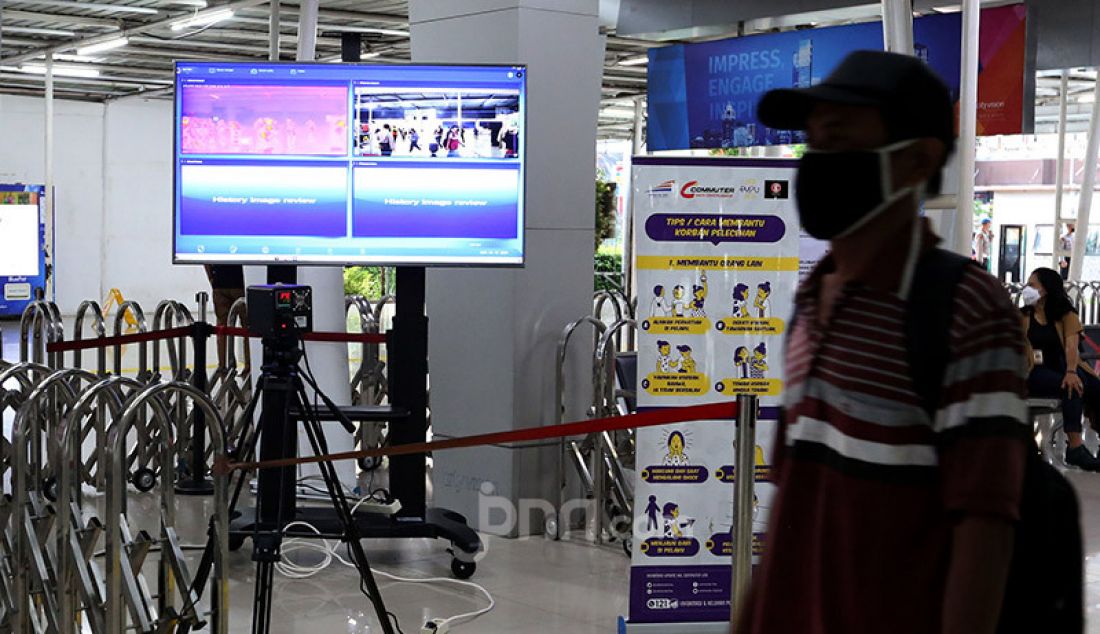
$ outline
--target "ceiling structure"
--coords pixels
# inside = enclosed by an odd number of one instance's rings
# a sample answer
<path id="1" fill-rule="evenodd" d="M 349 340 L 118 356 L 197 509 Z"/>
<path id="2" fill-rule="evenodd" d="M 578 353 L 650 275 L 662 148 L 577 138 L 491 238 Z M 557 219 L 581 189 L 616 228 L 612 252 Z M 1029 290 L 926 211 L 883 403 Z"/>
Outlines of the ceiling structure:
<path id="1" fill-rule="evenodd" d="M 55 94 L 58 98 L 104 101 L 137 96 L 170 98 L 173 80 L 172 62 L 176 59 L 223 61 L 269 58 L 269 3 L 265 0 L 233 0 L 207 5 L 216 0 L 0 0 L 0 93 L 43 95 L 45 54 L 54 53 Z M 410 55 L 407 0 L 320 0 L 317 59 L 336 62 L 340 57 L 340 40 L 342 33 L 361 33 L 363 42 L 362 59 L 380 62 L 408 62 Z M 720 39 L 736 35 L 729 27 L 650 35 L 648 39 L 618 37 L 608 26 L 599 125 L 600 138 L 630 138 L 635 123 L 634 100 L 644 97 L 647 81 L 645 54 L 648 48 L 676 42 Z M 874 20 L 873 10 L 841 9 L 741 23 L 741 34 Z M 1070 128 L 1085 128 L 1097 73 L 1077 68 L 1070 73 Z M 1056 122 L 1060 80 L 1058 71 L 1039 72 L 1037 91 L 1037 131 L 1046 131 Z M 279 24 L 281 59 L 292 60 L 297 41 L 298 4 L 294 1 L 281 3 Z"/>
<path id="2" fill-rule="evenodd" d="M 43 95 L 45 54 L 54 53 L 55 96 L 59 98 L 104 101 L 134 96 L 153 97 L 171 95 L 174 59 L 219 61 L 268 59 L 269 51 L 269 4 L 264 0 L 233 0 L 215 5 L 205 0 L 0 0 L 0 92 L 11 94 Z M 361 33 L 363 42 L 362 59 L 378 62 L 408 62 L 410 57 L 407 1 L 396 0 L 321 0 L 317 44 L 317 60 L 339 61 L 342 33 Z M 618 65 L 621 60 L 635 60 L 656 42 L 616 37 L 609 36 L 603 90 L 604 106 L 629 103 L 646 92 L 645 65 Z M 280 48 L 282 60 L 293 60 L 297 39 L 298 5 L 295 1 L 280 3 Z M 633 119 L 633 108 L 604 107 L 601 121 L 612 132 L 626 127 L 624 113 Z M 100 51 L 79 51 L 100 44 Z"/>

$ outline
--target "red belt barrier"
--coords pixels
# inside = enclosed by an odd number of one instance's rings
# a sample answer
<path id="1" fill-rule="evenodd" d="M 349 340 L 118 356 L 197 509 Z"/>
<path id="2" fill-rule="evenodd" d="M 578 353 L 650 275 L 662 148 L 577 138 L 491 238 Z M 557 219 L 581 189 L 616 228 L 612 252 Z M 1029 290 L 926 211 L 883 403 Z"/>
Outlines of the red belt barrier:
<path id="1" fill-rule="evenodd" d="M 194 333 L 191 326 L 125 335 L 49 343 L 46 348 L 49 353 L 83 350 L 135 343 L 142 343 L 190 336 Z M 308 341 L 362 343 L 386 343 L 386 335 L 369 333 L 341 333 L 315 332 L 302 335 L 302 338 Z M 247 329 L 239 328 L 217 327 L 213 330 L 218 334 L 245 337 L 251 336 Z"/>
<path id="2" fill-rule="evenodd" d="M 192 332 L 191 326 L 178 328 L 126 335 L 94 338 L 94 339 L 66 341 L 47 344 L 47 352 L 53 353 L 97 348 L 134 343 L 140 343 L 191 336 Z"/>
<path id="3" fill-rule="evenodd" d="M 387 339 L 385 334 L 365 333 L 313 332 L 302 334 L 301 338 L 307 341 L 355 343 L 386 343 Z M 217 327 L 216 330 L 218 334 L 242 337 L 253 337 L 248 330 L 241 328 Z"/>
<path id="4" fill-rule="evenodd" d="M 258 462 L 231 462 L 224 455 L 216 458 L 214 468 L 216 472 L 222 474 L 237 470 L 266 469 L 332 461 L 426 453 L 439 450 L 463 448 L 485 445 L 534 441 L 610 431 L 656 426 L 665 424 L 713 419 L 732 419 L 737 415 L 737 402 L 727 402 L 692 406 L 652 410 L 632 415 L 601 418 L 552 426 L 537 427 L 428 442 L 365 450 L 299 458 L 291 458 Z"/>

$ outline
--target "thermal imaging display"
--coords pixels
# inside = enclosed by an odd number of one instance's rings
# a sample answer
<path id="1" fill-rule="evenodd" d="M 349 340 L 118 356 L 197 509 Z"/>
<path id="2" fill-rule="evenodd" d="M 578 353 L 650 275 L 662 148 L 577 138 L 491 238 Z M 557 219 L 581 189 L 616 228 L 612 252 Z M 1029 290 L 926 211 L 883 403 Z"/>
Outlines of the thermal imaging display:
<path id="1" fill-rule="evenodd" d="M 488 265 L 518 265 L 524 262 L 524 139 L 525 69 L 520 66 L 409 66 L 312 64 L 180 62 L 176 63 L 174 257 L 177 263 L 238 263 Z"/>

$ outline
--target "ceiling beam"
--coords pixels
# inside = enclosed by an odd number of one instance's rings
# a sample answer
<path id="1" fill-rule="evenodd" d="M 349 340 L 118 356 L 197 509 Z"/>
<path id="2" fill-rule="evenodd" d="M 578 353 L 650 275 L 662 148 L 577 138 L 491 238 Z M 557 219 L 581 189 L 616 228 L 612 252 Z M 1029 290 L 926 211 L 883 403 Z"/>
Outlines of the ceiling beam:
<path id="1" fill-rule="evenodd" d="M 408 17 L 394 14 L 327 9 L 323 8 L 318 11 L 319 19 L 353 20 L 403 26 L 408 27 Z M 298 5 L 284 4 L 280 6 L 282 14 L 298 15 L 299 11 Z"/>
<path id="2" fill-rule="evenodd" d="M 149 83 L 138 81 L 132 78 L 112 77 L 83 78 L 67 77 L 54 75 L 54 83 L 64 85 L 96 85 L 123 86 L 135 88 L 144 88 L 154 83 L 151 79 Z M 14 73 L 0 73 L 0 80 L 13 81 L 19 81 L 32 84 L 45 84 L 45 75 Z M 162 82 L 156 80 L 158 87 Z"/>
<path id="3" fill-rule="evenodd" d="M 180 59 L 183 52 L 179 50 L 133 46 L 128 46 L 110 53 L 112 57 L 117 56 L 125 58 L 132 57 L 138 58 L 143 57 L 168 58 L 168 60 Z M 200 59 L 210 61 L 231 61 L 240 60 L 240 55 L 199 52 L 188 52 L 186 56 L 190 59 Z M 150 63 L 161 63 L 160 59 L 155 60 L 146 60 Z"/>
<path id="4" fill-rule="evenodd" d="M 245 44 L 235 44 L 208 42 L 194 39 L 164 39 L 145 36 L 135 36 L 130 38 L 131 43 L 159 46 L 179 47 L 201 50 L 215 51 L 231 55 L 235 52 L 242 52 L 262 54 L 267 54 L 270 49 L 266 46 L 253 46 Z M 188 51 L 181 49 L 178 53 L 179 57 L 186 58 Z"/>
<path id="5" fill-rule="evenodd" d="M 87 10 L 92 10 L 116 13 L 125 13 L 149 15 L 157 15 L 161 12 L 152 8 L 94 2 L 87 2 L 71 0 L 8 0 L 9 4 L 18 4 Z"/>
<path id="6" fill-rule="evenodd" d="M 3 11 L 3 17 L 5 21 L 12 20 L 20 21 L 47 22 L 118 29 L 121 24 L 120 20 L 63 14 L 45 13 L 8 9 Z"/>
<path id="7" fill-rule="evenodd" d="M 236 0 L 232 2 L 195 13 L 178 14 L 170 17 L 123 29 L 117 32 L 71 40 L 65 43 L 44 47 L 7 58 L 0 59 L 0 64 L 11 65 L 16 65 L 36 56 L 68 51 L 81 47 L 112 40 L 121 37 L 127 37 L 166 27 L 177 21 L 190 15 L 202 15 L 228 9 L 234 9 L 264 4 L 267 0 Z M 31 0 L 38 3 L 45 4 L 51 2 L 68 2 L 68 0 Z"/>

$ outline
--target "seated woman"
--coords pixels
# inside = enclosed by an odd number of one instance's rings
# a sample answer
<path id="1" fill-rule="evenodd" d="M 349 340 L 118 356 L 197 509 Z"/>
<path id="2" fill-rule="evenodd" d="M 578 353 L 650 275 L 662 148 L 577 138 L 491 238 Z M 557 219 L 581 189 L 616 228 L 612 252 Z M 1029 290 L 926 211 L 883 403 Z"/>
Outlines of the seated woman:
<path id="1" fill-rule="evenodd" d="M 1066 463 L 1086 470 L 1100 471 L 1100 461 L 1083 445 L 1082 430 L 1082 417 L 1086 406 L 1093 412 L 1100 414 L 1100 378 L 1081 360 L 1079 352 L 1080 337 L 1083 327 L 1075 309 L 1064 288 L 1061 275 L 1052 269 L 1040 268 L 1033 272 L 1022 294 L 1025 304 L 1023 311 L 1030 369 L 1028 380 L 1029 395 L 1033 398 L 1061 399 L 1062 403 L 1063 424 L 1067 439 Z"/>

